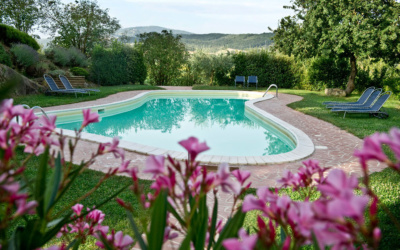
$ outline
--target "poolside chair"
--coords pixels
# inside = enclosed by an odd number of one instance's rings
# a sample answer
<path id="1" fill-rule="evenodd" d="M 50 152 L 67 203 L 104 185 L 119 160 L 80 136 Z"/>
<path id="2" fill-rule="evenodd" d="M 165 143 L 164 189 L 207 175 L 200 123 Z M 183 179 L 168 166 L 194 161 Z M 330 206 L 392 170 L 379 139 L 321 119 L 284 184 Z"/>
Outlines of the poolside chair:
<path id="1" fill-rule="evenodd" d="M 367 108 L 354 107 L 340 108 L 334 108 L 330 111 L 335 112 L 344 112 L 344 114 L 343 118 L 345 118 L 346 113 L 367 113 L 371 116 L 372 115 L 379 118 L 386 118 L 389 116 L 388 113 L 381 111 L 381 109 L 384 104 L 389 98 L 392 92 L 388 91 L 380 95 L 378 99 L 376 101 L 371 107 Z"/>
<path id="2" fill-rule="evenodd" d="M 51 90 L 46 90 L 46 94 L 49 93 L 62 93 L 75 94 L 75 97 L 77 97 L 77 93 L 87 94 L 89 92 L 82 90 L 78 90 L 74 89 L 74 90 L 63 89 L 59 89 L 57 85 L 52 77 L 46 74 L 43 75 L 43 76 L 50 89 Z"/>
<path id="3" fill-rule="evenodd" d="M 235 79 L 235 89 L 236 87 L 237 82 L 239 84 L 243 84 L 244 87 L 245 83 L 245 76 L 236 76 Z"/>
<path id="4" fill-rule="evenodd" d="M 354 107 L 361 108 L 368 108 L 372 106 L 372 105 L 377 99 L 381 93 L 383 91 L 380 89 L 375 89 L 370 95 L 366 101 L 362 104 L 353 104 L 335 105 L 330 105 L 326 107 L 331 109 L 334 108 L 350 108 Z"/>
<path id="5" fill-rule="evenodd" d="M 373 92 L 375 89 L 375 87 L 369 87 L 363 92 L 359 99 L 355 102 L 332 102 L 334 101 L 328 102 L 324 102 L 321 104 L 328 105 L 360 105 L 364 103 L 366 103 L 365 102 Z"/>
<path id="6" fill-rule="evenodd" d="M 90 96 L 90 92 L 100 92 L 100 90 L 98 89 L 85 89 L 87 88 L 79 89 L 73 88 L 73 87 L 69 81 L 68 78 L 63 75 L 59 75 L 59 78 L 62 83 L 66 89 L 71 90 L 83 90 L 88 92 Z"/>
<path id="7" fill-rule="evenodd" d="M 248 80 L 247 89 L 249 86 L 249 84 L 254 84 L 255 82 L 256 86 L 256 90 L 258 87 L 257 88 L 258 83 L 258 79 L 257 76 L 248 76 Z"/>

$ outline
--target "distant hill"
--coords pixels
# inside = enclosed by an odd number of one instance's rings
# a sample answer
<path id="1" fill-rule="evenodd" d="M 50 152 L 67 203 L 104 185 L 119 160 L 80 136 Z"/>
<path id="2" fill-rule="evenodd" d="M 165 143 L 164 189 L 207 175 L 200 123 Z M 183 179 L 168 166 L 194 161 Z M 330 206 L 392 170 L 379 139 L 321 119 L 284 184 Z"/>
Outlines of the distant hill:
<path id="1" fill-rule="evenodd" d="M 116 30 L 115 36 L 118 36 L 125 35 L 129 37 L 136 37 L 140 34 L 143 33 L 156 32 L 161 33 L 162 30 L 166 30 L 170 31 L 171 30 L 173 34 L 177 35 L 177 34 L 181 35 L 182 34 L 191 34 L 193 33 L 181 30 L 170 29 L 168 28 L 157 26 L 139 26 L 135 27 L 132 27 L 120 29 L 117 32 Z"/>
<path id="2" fill-rule="evenodd" d="M 245 50 L 255 48 L 264 48 L 269 46 L 274 42 L 270 39 L 273 37 L 273 33 L 251 34 L 223 34 L 219 33 L 201 34 L 195 34 L 187 31 L 177 30 L 156 26 L 142 26 L 138 27 L 133 27 L 121 29 L 116 32 L 114 36 L 119 37 L 125 34 L 128 39 L 128 43 L 133 43 L 137 39 L 139 34 L 147 32 L 160 32 L 163 30 L 171 30 L 173 34 L 182 36 L 182 43 L 183 41 L 189 51 L 193 51 L 201 49 L 207 52 L 214 52 L 226 50 Z"/>
<path id="3" fill-rule="evenodd" d="M 188 50 L 193 51 L 201 49 L 210 52 L 214 52 L 227 49 L 244 50 L 255 48 L 265 48 L 271 45 L 274 42 L 270 39 L 273 37 L 273 33 L 251 34 L 228 34 L 212 33 L 210 34 L 196 34 L 182 35 L 182 42 L 185 43 Z"/>

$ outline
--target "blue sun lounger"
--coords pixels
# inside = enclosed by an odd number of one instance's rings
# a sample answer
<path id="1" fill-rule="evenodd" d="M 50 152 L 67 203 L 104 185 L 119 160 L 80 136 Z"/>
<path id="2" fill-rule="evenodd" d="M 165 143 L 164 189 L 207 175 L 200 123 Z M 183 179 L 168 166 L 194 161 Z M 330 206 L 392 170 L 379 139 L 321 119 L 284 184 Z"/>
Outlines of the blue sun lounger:
<path id="1" fill-rule="evenodd" d="M 346 113 L 367 113 L 371 116 L 372 115 L 379 118 L 386 118 L 389 116 L 388 113 L 381 111 L 381 109 L 384 104 L 389 98 L 392 92 L 388 91 L 380 95 L 378 99 L 376 101 L 371 107 L 367 108 L 354 107 L 340 108 L 334 108 L 330 111 L 335 112 L 344 112 L 344 114 L 343 118 L 345 118 Z"/>
<path id="2" fill-rule="evenodd" d="M 332 101 L 328 102 L 324 102 L 321 104 L 330 106 L 333 105 L 360 105 L 364 104 L 373 92 L 374 92 L 375 88 L 376 87 L 369 87 L 363 92 L 359 99 L 355 102 L 334 102 Z"/>
<path id="3" fill-rule="evenodd" d="M 89 94 L 90 96 L 90 92 L 100 92 L 100 90 L 98 89 L 85 89 L 87 88 L 81 89 L 77 89 L 72 86 L 68 79 L 68 78 L 63 75 L 59 75 L 59 78 L 62 83 L 67 90 L 80 90 L 87 91 Z"/>
<path id="4" fill-rule="evenodd" d="M 362 104 L 347 104 L 329 105 L 326 107 L 331 109 L 334 108 L 350 108 L 352 107 L 357 108 L 368 108 L 372 106 L 372 105 L 377 99 L 381 93 L 383 91 L 380 89 L 375 89 L 370 95 L 366 101 Z"/>
<path id="5" fill-rule="evenodd" d="M 84 90 L 79 90 L 75 89 L 71 90 L 65 89 L 59 89 L 57 85 L 52 77 L 46 74 L 43 75 L 43 76 L 50 89 L 51 90 L 47 90 L 46 93 L 56 93 L 75 94 L 75 97 L 77 97 L 77 93 L 87 94 L 88 92 Z"/>

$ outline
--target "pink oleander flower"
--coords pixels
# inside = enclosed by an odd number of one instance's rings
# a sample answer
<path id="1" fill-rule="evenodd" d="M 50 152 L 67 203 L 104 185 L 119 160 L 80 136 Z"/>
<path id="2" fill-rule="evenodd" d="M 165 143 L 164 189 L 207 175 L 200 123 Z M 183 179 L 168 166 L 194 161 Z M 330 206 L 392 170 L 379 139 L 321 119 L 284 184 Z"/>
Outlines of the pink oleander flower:
<path id="1" fill-rule="evenodd" d="M 318 160 L 307 160 L 303 162 L 304 167 L 300 167 L 296 173 L 293 173 L 287 170 L 286 170 L 282 179 L 277 181 L 282 184 L 282 187 L 291 187 L 295 190 L 299 190 L 299 188 L 304 187 L 308 187 L 312 185 L 314 180 L 317 183 L 322 183 L 325 179 L 323 175 L 329 168 L 320 168 Z M 317 174 L 318 178 L 313 179 L 313 176 Z"/>
<path id="2" fill-rule="evenodd" d="M 279 199 L 277 193 L 272 193 L 269 189 L 268 187 L 260 187 L 262 188 L 258 188 L 256 192 L 257 196 L 256 198 L 254 195 L 246 195 L 243 202 L 242 209 L 243 212 L 247 212 L 253 210 L 257 210 L 264 211 L 266 207 L 266 203 L 269 202 L 275 202 Z"/>
<path id="3" fill-rule="evenodd" d="M 125 237 L 121 231 L 118 231 L 116 234 L 113 230 L 110 235 L 104 235 L 106 234 L 102 231 L 101 233 L 103 237 L 107 240 L 108 243 L 116 249 L 121 250 L 126 250 L 130 249 L 130 244 L 131 246 L 134 242 L 132 238 L 128 235 L 125 235 Z M 103 243 L 104 242 L 98 241 L 97 240 L 96 245 L 104 250 L 105 247 Z M 95 236 L 98 238 L 99 238 L 99 236 Z"/>
<path id="4" fill-rule="evenodd" d="M 169 240 L 173 239 L 179 236 L 177 232 L 173 232 L 171 228 L 172 227 L 167 226 L 165 229 L 164 236 L 164 242 L 168 241 Z"/>
<path id="5" fill-rule="evenodd" d="M 0 146 L 2 149 L 6 149 L 8 147 L 7 142 L 8 142 L 7 137 L 8 137 L 7 132 L 6 130 L 0 130 Z"/>
<path id="6" fill-rule="evenodd" d="M 154 177 L 155 176 L 162 175 L 166 175 L 169 173 L 168 172 L 165 166 L 165 157 L 161 155 L 156 155 L 158 156 L 152 155 L 146 159 L 146 166 L 143 172 L 146 173 L 152 173 Z"/>
<path id="7" fill-rule="evenodd" d="M 398 128 L 392 128 L 389 133 L 389 136 L 382 139 L 382 142 L 388 144 L 393 152 L 394 152 L 396 157 L 399 162 L 400 160 L 400 129 Z"/>
<path id="8" fill-rule="evenodd" d="M 257 235 L 248 235 L 246 231 L 242 228 L 238 231 L 239 239 L 227 239 L 223 241 L 223 246 L 228 250 L 253 250 L 257 242 Z"/>
<path id="9" fill-rule="evenodd" d="M 94 224 L 101 224 L 103 222 L 105 215 L 103 212 L 97 209 L 95 209 L 88 213 L 87 217 L 88 221 L 89 221 Z"/>
<path id="10" fill-rule="evenodd" d="M 82 129 L 92 123 L 100 122 L 99 121 L 99 117 L 98 113 L 94 112 L 90 112 L 92 111 L 89 109 L 84 109 L 83 111 L 82 109 L 83 115 L 83 121 L 81 126 L 81 130 Z"/>
<path id="11" fill-rule="evenodd" d="M 199 143 L 198 139 L 194 137 L 190 137 L 186 140 L 183 140 L 178 143 L 185 148 L 188 152 L 190 156 L 190 160 L 193 161 L 194 161 L 198 154 L 205 151 L 209 149 L 205 142 L 201 143 Z"/>
<path id="12" fill-rule="evenodd" d="M 57 118 L 56 116 L 52 115 L 51 115 L 47 117 L 43 116 L 41 116 L 37 122 L 39 125 L 40 123 L 41 130 L 48 131 L 54 131 L 54 130 L 56 127 L 55 123 Z"/>
<path id="13" fill-rule="evenodd" d="M 65 245 L 63 244 L 60 246 L 52 246 L 48 248 L 45 249 L 47 250 L 66 250 L 67 249 Z"/>
<path id="14" fill-rule="evenodd" d="M 71 207 L 71 208 L 76 215 L 79 216 L 81 215 L 81 212 L 83 208 L 83 205 L 81 204 L 77 204 Z"/>
<path id="15" fill-rule="evenodd" d="M 17 210 L 14 215 L 14 217 L 17 217 L 26 214 L 34 214 L 35 210 L 33 209 L 39 204 L 35 201 L 31 201 L 27 202 L 26 199 L 20 199 L 16 201 L 17 209 Z"/>
<path id="16" fill-rule="evenodd" d="M 372 135 L 365 138 L 364 141 L 363 148 L 360 150 L 355 150 L 354 155 L 360 159 L 360 162 L 364 170 L 367 167 L 366 162 L 369 160 L 377 160 L 383 162 L 387 161 L 388 159 L 386 155 L 383 151 L 381 146 L 383 142 L 387 142 L 390 141 L 390 140 L 387 134 L 384 134 L 376 133 Z"/>
<path id="17" fill-rule="evenodd" d="M 242 186 L 243 186 L 246 180 L 250 177 L 251 173 L 249 171 L 241 170 L 237 169 L 239 170 L 236 170 L 232 171 L 232 175 L 234 175 L 238 181 L 239 181 Z"/>
<path id="18" fill-rule="evenodd" d="M 219 166 L 217 173 L 215 183 L 216 181 L 216 185 L 220 185 L 223 191 L 227 193 L 231 191 L 236 195 L 240 194 L 241 189 L 241 185 L 236 181 L 230 178 L 231 173 L 230 172 L 228 163 L 221 163 Z"/>

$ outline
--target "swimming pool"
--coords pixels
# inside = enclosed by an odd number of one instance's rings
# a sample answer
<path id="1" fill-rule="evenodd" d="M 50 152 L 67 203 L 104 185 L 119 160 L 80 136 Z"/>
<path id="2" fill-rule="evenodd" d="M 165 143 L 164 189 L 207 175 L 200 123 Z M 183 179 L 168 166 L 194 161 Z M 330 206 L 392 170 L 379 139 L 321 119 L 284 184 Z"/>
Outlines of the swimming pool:
<path id="1" fill-rule="evenodd" d="M 103 117 L 99 123 L 90 124 L 84 131 L 90 133 L 112 137 L 116 136 L 123 140 L 166 149 L 184 152 L 184 150 L 177 142 L 194 135 L 201 141 L 206 141 L 210 148 L 205 154 L 228 156 L 259 156 L 274 155 L 289 152 L 295 148 L 295 143 L 287 136 L 269 124 L 264 123 L 253 117 L 246 115 L 245 108 L 246 99 L 208 98 L 157 98 L 149 100 L 139 107 L 122 113 Z M 72 130 L 79 129 L 81 122 L 77 121 L 69 123 L 59 124 L 59 128 Z"/>
<path id="2" fill-rule="evenodd" d="M 272 98 L 272 96 L 261 97 L 262 93 L 229 91 L 151 91 L 120 102 L 90 107 L 99 113 L 101 119 L 100 123 L 89 126 L 83 135 L 83 139 L 91 141 L 104 142 L 110 137 L 118 136 L 122 140 L 120 145 L 127 150 L 148 154 L 170 154 L 174 159 L 182 160 L 188 157 L 177 142 L 190 136 L 196 136 L 202 141 L 206 141 L 211 150 L 200 156 L 199 160 L 203 163 L 216 164 L 223 161 L 227 161 L 231 164 L 243 164 L 252 165 L 294 161 L 309 156 L 314 150 L 314 146 L 308 136 L 299 130 L 254 106 L 254 103 Z M 73 134 L 70 130 L 80 126 L 82 117 L 80 108 L 50 112 L 58 115 L 58 126 L 64 130 L 64 134 Z"/>

